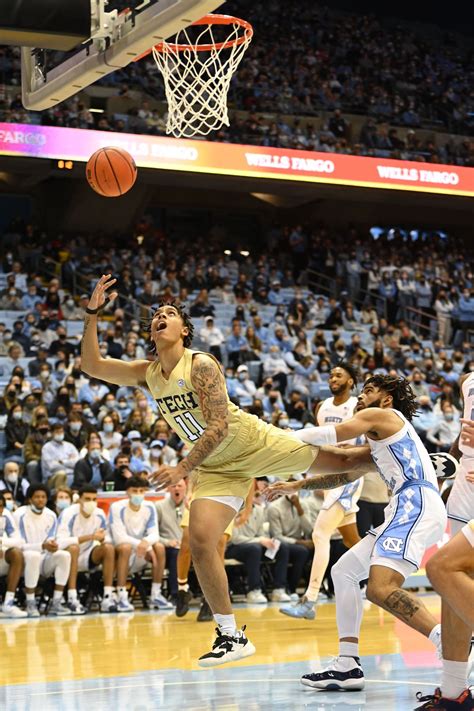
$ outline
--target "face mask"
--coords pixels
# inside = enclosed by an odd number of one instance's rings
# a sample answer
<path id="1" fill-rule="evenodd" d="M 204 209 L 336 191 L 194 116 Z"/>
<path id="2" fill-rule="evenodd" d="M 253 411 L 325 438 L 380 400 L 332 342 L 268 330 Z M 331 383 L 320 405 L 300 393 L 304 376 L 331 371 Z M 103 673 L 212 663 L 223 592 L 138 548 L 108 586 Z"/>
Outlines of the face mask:
<path id="1" fill-rule="evenodd" d="M 63 499 L 58 499 L 56 503 L 56 508 L 61 511 L 67 508 L 71 505 L 69 500 Z"/>
<path id="2" fill-rule="evenodd" d="M 23 416 L 21 411 L 18 411 L 13 413 L 13 419 L 17 420 L 18 421 L 22 419 L 22 415 Z"/>
<path id="3" fill-rule="evenodd" d="M 64 439 L 64 434 L 55 434 L 53 438 L 56 442 L 61 443 Z"/>
<path id="4" fill-rule="evenodd" d="M 116 400 L 110 400 L 106 402 L 106 407 L 111 410 L 115 408 L 116 404 Z"/>
<path id="5" fill-rule="evenodd" d="M 87 501 L 82 504 L 82 509 L 84 513 L 88 516 L 89 516 L 94 513 L 97 507 L 97 502 L 95 501 Z"/>
<path id="6" fill-rule="evenodd" d="M 49 376 L 49 371 L 41 371 L 40 374 L 40 378 L 43 380 L 47 379 Z"/>
<path id="7" fill-rule="evenodd" d="M 82 426 L 82 424 L 78 422 L 74 422 L 70 424 L 70 430 L 75 433 L 78 433 L 80 430 Z"/>
<path id="8" fill-rule="evenodd" d="M 18 480 L 18 474 L 16 473 L 11 473 L 6 475 L 6 481 L 10 483 L 11 484 L 16 484 Z"/>
<path id="9" fill-rule="evenodd" d="M 114 429 L 114 425 L 111 423 L 106 423 L 103 425 L 103 429 L 105 433 L 112 433 Z"/>
<path id="10" fill-rule="evenodd" d="M 452 414 L 445 414 L 445 417 L 446 421 L 453 421 L 454 417 L 454 415 Z"/>
<path id="11" fill-rule="evenodd" d="M 133 441 L 131 444 L 131 449 L 132 451 L 136 451 L 142 447 L 142 445 L 141 441 Z"/>
<path id="12" fill-rule="evenodd" d="M 74 300 L 70 299 L 69 298 L 66 302 L 67 306 L 71 308 L 74 306 Z"/>
<path id="13" fill-rule="evenodd" d="M 39 508 L 34 505 L 35 504 L 30 504 L 30 507 L 33 512 L 37 514 L 41 514 L 43 510 L 42 508 Z"/>
<path id="14" fill-rule="evenodd" d="M 89 408 L 87 408 L 83 410 L 83 412 L 84 416 L 88 417 L 92 417 L 93 415 L 92 410 Z"/>
<path id="15" fill-rule="evenodd" d="M 281 428 L 285 428 L 289 426 L 289 421 L 290 420 L 281 418 L 279 421 L 278 426 Z"/>
<path id="16" fill-rule="evenodd" d="M 323 372 L 328 372 L 329 368 L 327 365 L 322 365 L 320 369 L 322 373 Z"/>
<path id="17" fill-rule="evenodd" d="M 5 505 L 8 511 L 13 511 L 14 507 L 14 504 L 13 500 L 8 499 L 5 501 Z"/>
<path id="18" fill-rule="evenodd" d="M 96 449 L 90 451 L 90 458 L 97 461 L 98 460 L 100 459 L 101 455 L 100 450 Z"/>
<path id="19" fill-rule="evenodd" d="M 131 330 L 136 333 L 139 333 L 140 331 L 140 330 L 139 326 L 135 325 L 133 326 L 132 326 Z"/>
<path id="20" fill-rule="evenodd" d="M 246 378 L 247 377 L 245 373 L 240 373 L 238 377 L 240 381 L 244 381 Z"/>
<path id="21" fill-rule="evenodd" d="M 161 455 L 162 451 L 161 449 L 156 447 L 157 448 L 151 448 L 150 451 L 150 455 L 155 458 L 159 458 Z"/>
<path id="22" fill-rule="evenodd" d="M 10 391 L 7 393 L 7 397 L 11 400 L 15 399 L 16 397 L 16 391 Z"/>
<path id="23" fill-rule="evenodd" d="M 133 506 L 141 506 L 142 503 L 144 499 L 144 495 L 139 494 L 135 494 L 130 497 L 130 501 Z"/>
<path id="24" fill-rule="evenodd" d="M 126 409 L 127 407 L 127 403 L 125 402 L 119 402 L 118 405 L 119 409 Z"/>

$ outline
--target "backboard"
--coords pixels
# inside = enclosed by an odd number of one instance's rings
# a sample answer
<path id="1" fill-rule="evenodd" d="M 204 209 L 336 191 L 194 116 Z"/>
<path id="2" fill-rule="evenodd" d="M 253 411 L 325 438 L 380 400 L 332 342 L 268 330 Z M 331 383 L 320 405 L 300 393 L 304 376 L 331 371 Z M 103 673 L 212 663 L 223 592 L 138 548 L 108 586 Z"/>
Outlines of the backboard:
<path id="1" fill-rule="evenodd" d="M 130 0 L 126 8 L 121 0 L 91 0 L 91 38 L 73 52 L 65 53 L 23 47 L 21 52 L 22 72 L 22 101 L 27 110 L 46 110 L 65 100 L 107 75 L 126 66 L 153 46 L 161 42 L 222 5 L 225 0 Z"/>

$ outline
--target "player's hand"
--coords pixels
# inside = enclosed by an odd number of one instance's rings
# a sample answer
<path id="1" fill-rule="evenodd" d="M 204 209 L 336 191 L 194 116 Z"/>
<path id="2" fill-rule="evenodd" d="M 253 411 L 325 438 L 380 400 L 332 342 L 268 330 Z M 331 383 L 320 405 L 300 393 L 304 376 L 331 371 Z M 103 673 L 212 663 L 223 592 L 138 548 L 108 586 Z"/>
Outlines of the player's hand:
<path id="1" fill-rule="evenodd" d="M 470 471 L 472 472 L 467 472 L 465 476 L 466 480 L 467 481 L 472 484 L 474 484 L 474 471 Z"/>
<path id="2" fill-rule="evenodd" d="M 89 300 L 88 308 L 96 310 L 95 309 L 101 308 L 108 303 L 113 300 L 118 296 L 118 292 L 114 291 L 109 294 L 106 292 L 118 281 L 110 275 L 112 274 L 102 275 L 102 276 L 99 280 Z"/>
<path id="3" fill-rule="evenodd" d="M 275 500 L 283 496 L 289 496 L 298 493 L 301 487 L 301 482 L 305 480 L 298 480 L 300 481 L 284 482 L 278 482 L 267 487 L 263 492 L 263 496 L 270 502 Z"/>
<path id="4" fill-rule="evenodd" d="M 98 529 L 93 535 L 93 539 L 91 540 L 97 541 L 101 543 L 104 542 L 106 533 L 104 529 Z"/>
<path id="5" fill-rule="evenodd" d="M 462 444 L 472 447 L 474 447 L 474 421 L 466 419 L 461 418 L 462 429 L 460 435 L 460 440 Z"/>
<path id="6" fill-rule="evenodd" d="M 42 548 L 47 551 L 53 553 L 57 551 L 58 549 L 58 542 L 52 539 L 49 539 L 43 543 Z"/>
<path id="7" fill-rule="evenodd" d="M 175 466 L 162 465 L 154 472 L 149 476 L 149 480 L 156 490 L 161 490 L 165 489 L 169 486 L 176 484 L 179 481 L 187 476 L 187 474 L 182 466 L 179 464 Z"/>

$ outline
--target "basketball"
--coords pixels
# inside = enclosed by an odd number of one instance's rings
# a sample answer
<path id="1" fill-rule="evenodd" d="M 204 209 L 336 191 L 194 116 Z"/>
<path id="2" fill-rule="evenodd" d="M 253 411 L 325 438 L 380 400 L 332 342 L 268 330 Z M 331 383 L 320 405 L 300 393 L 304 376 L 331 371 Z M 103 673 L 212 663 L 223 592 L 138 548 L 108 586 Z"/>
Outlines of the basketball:
<path id="1" fill-rule="evenodd" d="M 90 158 L 86 167 L 86 177 L 92 189 L 100 195 L 106 197 L 119 197 L 127 193 L 133 186 L 137 177 L 137 168 L 133 157 L 126 151 L 117 147 L 104 147 L 96 151 Z"/>

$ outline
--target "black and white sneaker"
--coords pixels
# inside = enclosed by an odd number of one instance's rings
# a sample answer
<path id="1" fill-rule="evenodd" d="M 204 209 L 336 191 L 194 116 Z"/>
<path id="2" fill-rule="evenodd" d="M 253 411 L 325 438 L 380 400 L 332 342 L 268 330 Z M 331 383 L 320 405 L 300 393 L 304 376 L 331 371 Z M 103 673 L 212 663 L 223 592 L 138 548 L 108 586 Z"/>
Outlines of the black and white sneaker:
<path id="1" fill-rule="evenodd" d="M 317 689 L 323 689 L 327 691 L 356 690 L 362 690 L 364 687 L 364 674 L 361 666 L 359 657 L 336 657 L 328 667 L 318 672 L 304 675 L 300 680 L 303 685 Z"/>
<path id="2" fill-rule="evenodd" d="M 211 667 L 239 660 L 246 657 L 253 655 L 256 651 L 254 646 L 247 638 L 245 634 L 246 627 L 244 625 L 242 629 L 232 636 L 222 634 L 219 628 L 216 628 L 216 639 L 210 652 L 202 656 L 197 660 L 200 667 Z"/>

